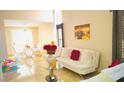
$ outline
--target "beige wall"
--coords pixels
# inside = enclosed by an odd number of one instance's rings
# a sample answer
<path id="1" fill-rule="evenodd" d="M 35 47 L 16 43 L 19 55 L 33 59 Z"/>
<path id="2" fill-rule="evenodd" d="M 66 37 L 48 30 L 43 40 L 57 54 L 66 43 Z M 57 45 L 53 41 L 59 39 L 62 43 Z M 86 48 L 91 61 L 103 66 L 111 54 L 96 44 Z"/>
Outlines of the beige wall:
<path id="1" fill-rule="evenodd" d="M 92 49 L 100 51 L 101 55 L 100 60 L 100 69 L 102 69 L 106 67 L 110 64 L 111 64 L 112 60 L 112 13 L 109 11 L 63 11 L 62 14 L 64 26 L 64 35 L 65 43 L 65 47 L 70 47 L 85 48 Z M 76 40 L 74 37 L 74 26 L 78 25 L 82 25 L 80 24 L 90 24 L 90 30 L 91 36 L 90 40 Z"/>
<path id="2" fill-rule="evenodd" d="M 39 32 L 38 27 L 5 27 L 6 39 L 7 45 L 7 49 L 8 55 L 15 53 L 14 52 L 12 46 L 13 46 L 12 43 L 12 32 L 18 30 L 16 31 L 20 30 L 29 29 L 32 31 L 33 40 L 33 44 L 34 46 L 37 45 L 38 45 L 39 41 Z"/>
<path id="3" fill-rule="evenodd" d="M 0 20 L 0 57 L 5 58 L 7 58 L 7 53 L 6 40 L 4 29 L 4 24 L 3 20 Z"/>
<path id="4" fill-rule="evenodd" d="M 34 27 L 29 29 L 33 30 L 32 31 L 33 41 L 34 46 L 37 46 L 38 45 L 40 41 L 39 34 L 39 28 L 38 27 Z"/>
<path id="5" fill-rule="evenodd" d="M 39 25 L 39 35 L 40 41 L 39 46 L 43 46 L 45 44 L 49 44 L 53 39 L 53 37 L 52 37 L 54 33 L 53 34 L 54 28 L 54 24 L 52 23 L 43 23 Z"/>

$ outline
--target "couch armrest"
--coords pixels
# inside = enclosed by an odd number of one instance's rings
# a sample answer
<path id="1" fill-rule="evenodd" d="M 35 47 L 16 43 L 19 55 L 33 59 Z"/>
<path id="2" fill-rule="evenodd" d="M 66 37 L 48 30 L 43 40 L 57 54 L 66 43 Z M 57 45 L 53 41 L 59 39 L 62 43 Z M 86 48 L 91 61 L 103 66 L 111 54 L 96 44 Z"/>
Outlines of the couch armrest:
<path id="1" fill-rule="evenodd" d="M 106 73 L 111 74 L 115 73 L 121 70 L 124 70 L 124 63 L 122 63 L 118 65 L 110 68 L 107 68 L 101 71 L 102 73 Z"/>

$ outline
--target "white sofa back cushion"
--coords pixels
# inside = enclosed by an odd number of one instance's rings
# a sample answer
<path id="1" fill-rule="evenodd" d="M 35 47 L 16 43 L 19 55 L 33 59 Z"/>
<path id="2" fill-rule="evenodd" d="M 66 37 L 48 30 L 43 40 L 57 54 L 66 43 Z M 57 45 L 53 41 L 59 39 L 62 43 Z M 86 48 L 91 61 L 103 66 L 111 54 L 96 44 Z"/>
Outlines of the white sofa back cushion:
<path id="1" fill-rule="evenodd" d="M 87 49 L 81 49 L 80 52 L 81 52 L 80 59 L 81 63 L 85 65 L 86 66 L 91 66 L 98 67 L 99 59 L 99 52 L 93 50 Z"/>
<path id="2" fill-rule="evenodd" d="M 84 66 L 89 67 L 92 65 L 94 64 L 92 63 L 93 61 L 93 56 L 90 52 L 82 51 L 81 52 L 80 61 Z"/>
<path id="3" fill-rule="evenodd" d="M 62 50 L 61 57 L 68 58 L 70 58 L 71 52 L 72 50 L 69 48 L 62 48 Z"/>
<path id="4" fill-rule="evenodd" d="M 59 57 L 60 56 L 62 51 L 62 47 L 57 47 L 55 54 L 55 56 Z"/>

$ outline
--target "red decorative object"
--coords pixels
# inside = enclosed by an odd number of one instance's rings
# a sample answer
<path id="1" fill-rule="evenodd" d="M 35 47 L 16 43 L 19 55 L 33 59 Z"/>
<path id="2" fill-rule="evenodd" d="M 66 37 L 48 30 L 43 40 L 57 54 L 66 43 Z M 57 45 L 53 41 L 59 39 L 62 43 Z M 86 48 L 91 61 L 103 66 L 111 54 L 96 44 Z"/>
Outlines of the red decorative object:
<path id="1" fill-rule="evenodd" d="M 8 70 L 8 71 L 13 69 L 11 68 L 13 67 L 9 67 L 5 69 Z"/>
<path id="2" fill-rule="evenodd" d="M 57 46 L 56 45 L 52 45 L 48 44 L 49 45 L 44 45 L 43 49 L 47 51 L 48 54 L 54 54 L 57 48 Z"/>
<path id="3" fill-rule="evenodd" d="M 110 68 L 115 66 L 121 63 L 119 61 L 118 59 L 115 59 L 111 65 L 108 67 Z"/>
<path id="4" fill-rule="evenodd" d="M 13 60 L 9 59 L 6 61 L 9 63 L 13 62 Z"/>
<path id="5" fill-rule="evenodd" d="M 75 61 L 79 60 L 80 55 L 80 51 L 78 50 L 72 50 L 70 58 L 73 60 L 77 60 Z"/>

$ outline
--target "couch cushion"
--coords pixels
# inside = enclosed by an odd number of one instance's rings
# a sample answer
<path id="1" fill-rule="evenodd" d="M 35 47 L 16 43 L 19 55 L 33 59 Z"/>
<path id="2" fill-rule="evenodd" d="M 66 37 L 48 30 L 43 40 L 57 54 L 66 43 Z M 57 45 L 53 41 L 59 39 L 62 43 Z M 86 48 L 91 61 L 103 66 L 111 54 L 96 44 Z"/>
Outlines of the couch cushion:
<path id="1" fill-rule="evenodd" d="M 93 57 L 92 53 L 84 51 L 82 52 L 81 53 L 81 59 L 80 60 L 83 65 L 87 66 L 91 67 L 89 66 L 93 65 Z"/>
<path id="2" fill-rule="evenodd" d="M 70 58 L 71 52 L 72 50 L 69 48 L 63 48 L 62 50 L 61 57 L 68 58 Z"/>
<path id="3" fill-rule="evenodd" d="M 59 63 L 60 61 L 60 65 L 61 63 L 64 67 L 69 69 L 80 74 L 84 74 L 84 75 L 91 72 L 95 71 L 95 68 L 92 66 L 88 66 L 84 65 L 79 61 L 74 61 L 68 58 L 58 57 L 57 59 Z"/>
<path id="4" fill-rule="evenodd" d="M 59 57 L 56 59 L 60 62 L 67 62 L 65 63 L 69 62 L 73 62 L 74 61 L 68 58 L 60 57 Z"/>
<path id="5" fill-rule="evenodd" d="M 59 57 L 60 56 L 62 51 L 62 47 L 57 47 L 55 54 L 56 57 Z"/>
<path id="6" fill-rule="evenodd" d="M 58 61 L 63 63 L 64 65 L 64 63 L 71 66 L 75 68 L 81 69 L 82 68 L 88 68 L 89 66 L 84 65 L 79 61 L 75 61 L 68 58 L 58 57 L 57 59 Z"/>
<path id="7" fill-rule="evenodd" d="M 72 50 L 70 58 L 73 60 L 74 60 L 78 61 L 80 56 L 80 51 L 78 50 Z"/>

